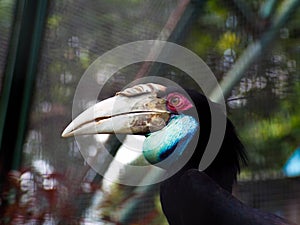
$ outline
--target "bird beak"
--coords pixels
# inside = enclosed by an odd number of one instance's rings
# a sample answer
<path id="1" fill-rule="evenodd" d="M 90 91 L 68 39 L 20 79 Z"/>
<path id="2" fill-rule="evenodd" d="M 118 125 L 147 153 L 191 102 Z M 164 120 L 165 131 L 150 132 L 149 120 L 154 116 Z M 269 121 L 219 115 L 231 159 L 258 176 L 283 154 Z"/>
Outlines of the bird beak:
<path id="1" fill-rule="evenodd" d="M 165 126 L 169 119 L 170 115 L 166 107 L 166 100 L 162 98 L 157 97 L 156 93 L 147 93 L 136 95 L 124 95 L 116 93 L 117 95 L 102 101 L 89 108 L 76 117 L 65 129 L 62 134 L 62 137 L 68 137 L 76 135 L 101 134 L 109 134 L 113 133 L 120 134 L 145 134 L 162 129 Z"/>

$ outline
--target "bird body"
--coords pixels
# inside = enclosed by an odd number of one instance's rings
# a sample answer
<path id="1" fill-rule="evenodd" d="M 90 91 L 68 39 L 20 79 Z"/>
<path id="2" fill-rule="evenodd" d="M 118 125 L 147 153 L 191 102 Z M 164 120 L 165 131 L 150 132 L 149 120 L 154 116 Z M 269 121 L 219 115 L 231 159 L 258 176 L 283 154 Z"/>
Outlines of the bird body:
<path id="1" fill-rule="evenodd" d="M 248 225 L 281 225 L 293 224 L 275 215 L 265 213 L 247 206 L 231 195 L 232 187 L 240 170 L 240 162 L 246 162 L 246 156 L 243 144 L 240 141 L 230 120 L 226 118 L 226 126 L 222 144 L 216 156 L 210 165 L 203 171 L 199 171 L 198 167 L 204 153 L 210 137 L 212 128 L 212 110 L 216 113 L 217 117 L 224 117 L 224 113 L 217 104 L 210 102 L 206 97 L 194 90 L 184 90 L 177 88 L 153 84 L 141 84 L 118 93 L 115 97 L 96 104 L 93 108 L 87 110 L 77 117 L 65 130 L 62 135 L 65 137 L 78 134 L 111 133 L 122 133 L 141 134 L 145 135 L 146 139 L 143 146 L 143 154 L 150 163 L 163 168 L 168 168 L 168 172 L 173 174 L 169 178 L 161 183 L 160 197 L 163 211 L 170 225 L 233 225 L 237 224 Z M 106 109 L 112 101 L 122 100 L 122 104 L 115 104 L 116 110 Z M 186 159 L 179 170 L 172 173 L 173 166 L 182 163 L 181 158 Z M 112 127 L 109 123 L 118 120 L 117 127 Z M 132 105 L 123 103 L 133 101 Z M 110 116 L 105 110 L 110 111 Z"/>
<path id="2" fill-rule="evenodd" d="M 191 169 L 180 172 L 181 173 L 172 177 L 161 185 L 161 200 L 163 209 L 170 225 L 234 225 L 238 224 L 247 225 L 292 225 L 292 223 L 284 219 L 273 214 L 267 213 L 247 206 L 237 199 L 229 192 L 222 188 L 204 172 L 201 172 L 195 169 Z"/>

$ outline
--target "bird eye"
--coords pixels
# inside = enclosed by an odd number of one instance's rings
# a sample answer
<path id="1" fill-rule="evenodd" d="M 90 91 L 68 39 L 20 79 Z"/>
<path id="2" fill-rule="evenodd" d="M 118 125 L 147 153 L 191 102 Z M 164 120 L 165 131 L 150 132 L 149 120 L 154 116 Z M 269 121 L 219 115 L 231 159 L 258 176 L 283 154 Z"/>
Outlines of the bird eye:
<path id="1" fill-rule="evenodd" d="M 176 96 L 174 98 L 173 96 L 170 100 L 170 103 L 174 106 L 178 105 L 180 102 L 180 98 Z"/>
<path id="2" fill-rule="evenodd" d="M 181 94 L 176 92 L 174 93 L 170 93 L 167 97 L 167 106 L 168 110 L 172 111 L 173 112 L 177 112 L 184 111 L 192 107 L 194 107 L 193 106 L 187 98 Z"/>

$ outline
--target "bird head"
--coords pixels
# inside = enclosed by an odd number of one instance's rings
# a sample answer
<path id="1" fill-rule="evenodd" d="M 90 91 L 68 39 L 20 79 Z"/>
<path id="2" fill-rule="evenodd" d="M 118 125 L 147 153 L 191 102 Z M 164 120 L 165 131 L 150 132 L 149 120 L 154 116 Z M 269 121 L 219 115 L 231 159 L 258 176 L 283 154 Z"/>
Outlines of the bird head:
<path id="1" fill-rule="evenodd" d="M 194 90 L 184 90 L 177 87 L 166 87 L 162 85 L 151 83 L 147 83 L 134 86 L 119 92 L 113 97 L 109 98 L 97 103 L 80 114 L 70 123 L 62 133 L 62 137 L 67 137 L 77 135 L 106 134 L 126 134 L 145 135 L 146 137 L 143 146 L 143 154 L 148 161 L 152 164 L 158 164 L 166 160 L 168 164 L 176 162 L 180 158 L 188 159 L 184 162 L 197 169 L 210 136 L 211 128 L 211 110 L 216 110 L 219 114 L 224 116 L 224 112 L 218 108 L 218 105 L 211 102 L 203 95 Z M 234 178 L 239 167 L 238 160 L 238 154 L 234 148 L 227 150 L 232 142 L 224 140 L 219 155 L 223 155 L 223 159 L 215 160 L 220 164 L 231 164 L 235 169 Z M 233 132 L 229 122 L 229 127 L 226 128 L 225 137 L 235 141 L 235 134 L 231 137 L 228 133 Z"/>
<path id="2" fill-rule="evenodd" d="M 119 92 L 113 97 L 109 98 L 97 103 L 76 117 L 66 128 L 62 133 L 62 137 L 68 137 L 76 135 L 107 134 L 124 134 L 145 135 L 146 137 L 143 147 L 143 153 L 145 157 L 150 163 L 155 164 L 164 160 L 176 150 L 178 156 L 182 155 L 184 148 L 197 133 L 199 126 L 196 109 L 192 100 L 184 90 L 177 88 L 167 88 L 159 84 L 147 83 L 128 88 Z"/>

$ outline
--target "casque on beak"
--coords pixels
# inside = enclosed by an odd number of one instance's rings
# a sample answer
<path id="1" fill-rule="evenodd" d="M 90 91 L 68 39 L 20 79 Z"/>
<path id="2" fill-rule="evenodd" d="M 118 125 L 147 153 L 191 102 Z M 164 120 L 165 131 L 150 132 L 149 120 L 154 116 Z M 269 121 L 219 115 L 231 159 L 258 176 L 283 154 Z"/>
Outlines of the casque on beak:
<path id="1" fill-rule="evenodd" d="M 115 96 L 104 100 L 87 109 L 75 118 L 65 129 L 62 134 L 62 137 L 68 137 L 76 135 L 99 134 L 109 134 L 113 133 L 132 134 L 145 134 L 162 129 L 165 126 L 169 119 L 170 115 L 166 107 L 166 100 L 162 98 L 157 98 L 157 92 L 165 90 L 165 87 L 157 84 L 145 84 L 143 85 L 138 85 L 120 92 Z"/>

